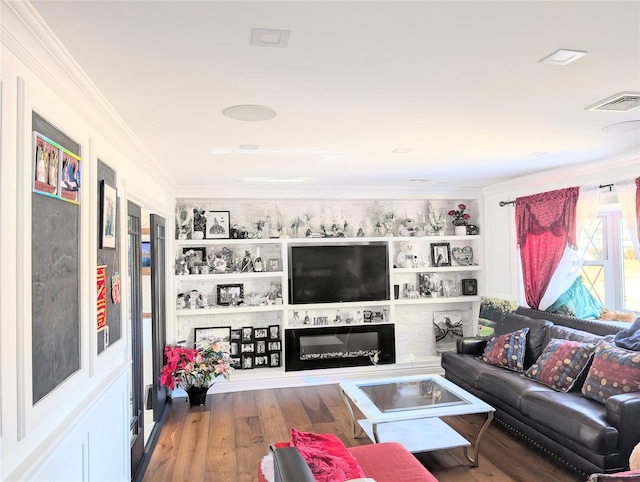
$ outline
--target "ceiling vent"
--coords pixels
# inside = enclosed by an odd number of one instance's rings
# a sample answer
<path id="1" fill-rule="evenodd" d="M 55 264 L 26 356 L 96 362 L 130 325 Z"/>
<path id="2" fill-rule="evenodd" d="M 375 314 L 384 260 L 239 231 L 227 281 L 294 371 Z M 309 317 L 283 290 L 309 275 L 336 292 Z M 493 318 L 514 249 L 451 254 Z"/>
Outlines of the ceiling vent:
<path id="1" fill-rule="evenodd" d="M 603 100 L 585 108 L 586 110 L 595 111 L 620 112 L 626 112 L 640 106 L 640 93 L 636 92 L 622 92 Z"/>

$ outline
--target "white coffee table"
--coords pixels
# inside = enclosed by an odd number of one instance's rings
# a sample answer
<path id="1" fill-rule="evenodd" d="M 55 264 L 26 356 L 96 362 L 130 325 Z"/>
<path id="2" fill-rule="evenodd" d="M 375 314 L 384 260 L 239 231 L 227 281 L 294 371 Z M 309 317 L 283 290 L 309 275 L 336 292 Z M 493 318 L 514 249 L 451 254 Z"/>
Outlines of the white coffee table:
<path id="1" fill-rule="evenodd" d="M 354 439 L 364 431 L 375 444 L 385 440 L 399 442 L 412 453 L 459 447 L 463 447 L 465 455 L 472 464 L 478 467 L 478 456 L 481 439 L 492 420 L 495 409 L 486 403 L 439 375 L 426 375 L 414 377 L 396 377 L 343 382 L 339 384 L 343 398 L 350 412 Z M 441 417 L 465 415 L 486 412 L 487 419 L 477 436 L 472 448 L 474 453 L 469 456 L 468 449 L 472 444 L 439 418 Z M 357 430 L 352 404 L 358 408 L 366 418 L 357 421 L 361 428 Z"/>

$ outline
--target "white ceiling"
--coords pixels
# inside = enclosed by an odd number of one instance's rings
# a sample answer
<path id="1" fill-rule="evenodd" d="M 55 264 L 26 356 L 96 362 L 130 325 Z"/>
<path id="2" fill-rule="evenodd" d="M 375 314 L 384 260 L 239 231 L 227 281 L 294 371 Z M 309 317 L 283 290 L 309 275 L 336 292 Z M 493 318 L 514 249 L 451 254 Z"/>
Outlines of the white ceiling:
<path id="1" fill-rule="evenodd" d="M 614 123 L 640 119 L 640 107 L 625 113 L 590 112 L 584 108 L 622 91 L 640 91 L 640 1 L 378 1 L 46 1 L 32 1 L 39 13 L 134 132 L 151 151 L 167 174 L 181 186 L 218 184 L 246 189 L 250 182 L 305 182 L 309 189 L 321 186 L 415 188 L 408 179 L 429 178 L 435 186 L 481 187 L 507 179 L 566 165 L 575 165 L 625 156 L 640 150 L 640 130 L 607 134 L 601 128 Z M 267 105 L 279 114 L 267 122 L 242 122 L 222 116 L 225 107 L 241 104 Z M 291 30 L 288 48 L 250 46 L 251 28 Z M 588 55 L 566 66 L 549 65 L 538 61 L 560 48 L 588 51 Z M 240 152 L 239 145 L 259 145 L 258 151 Z M 412 149 L 408 154 L 393 154 L 393 149 Z"/>

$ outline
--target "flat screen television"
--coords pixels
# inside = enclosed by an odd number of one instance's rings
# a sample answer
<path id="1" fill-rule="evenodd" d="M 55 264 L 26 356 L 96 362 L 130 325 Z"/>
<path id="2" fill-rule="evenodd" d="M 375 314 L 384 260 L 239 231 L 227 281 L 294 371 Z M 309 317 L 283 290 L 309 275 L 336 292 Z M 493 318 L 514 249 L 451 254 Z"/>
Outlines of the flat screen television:
<path id="1" fill-rule="evenodd" d="M 289 284 L 289 304 L 355 302 L 389 300 L 389 261 L 388 244 L 384 242 L 340 243 L 326 243 L 328 244 L 314 243 L 290 244 L 288 250 Z"/>

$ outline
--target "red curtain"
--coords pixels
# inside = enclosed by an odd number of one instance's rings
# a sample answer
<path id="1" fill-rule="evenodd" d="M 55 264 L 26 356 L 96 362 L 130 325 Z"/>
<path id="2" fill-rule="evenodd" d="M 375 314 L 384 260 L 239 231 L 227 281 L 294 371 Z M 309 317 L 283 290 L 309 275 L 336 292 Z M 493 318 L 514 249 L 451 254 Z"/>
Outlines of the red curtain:
<path id="1" fill-rule="evenodd" d="M 516 219 L 517 233 L 523 271 L 525 297 L 528 305 L 532 308 L 537 308 L 562 257 L 566 246 L 575 246 L 576 207 L 579 193 L 579 187 L 565 189 L 532 195 L 516 199 Z"/>

